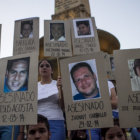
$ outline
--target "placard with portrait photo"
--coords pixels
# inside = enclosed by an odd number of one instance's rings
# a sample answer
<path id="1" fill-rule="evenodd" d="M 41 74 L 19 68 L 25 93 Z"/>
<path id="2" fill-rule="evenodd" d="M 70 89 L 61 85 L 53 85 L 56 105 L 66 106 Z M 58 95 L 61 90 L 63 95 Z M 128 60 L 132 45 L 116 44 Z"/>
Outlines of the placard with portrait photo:
<path id="1" fill-rule="evenodd" d="M 92 17 L 93 18 L 77 19 L 73 19 L 71 22 L 72 37 L 73 49 L 73 54 L 75 55 L 90 54 L 94 52 L 99 52 L 100 50 L 99 42 L 97 32 L 94 18 Z"/>
<path id="2" fill-rule="evenodd" d="M 33 54 L 29 53 L 31 54 L 24 54 L 11 57 L 4 58 L 0 60 L 0 66 L 1 64 L 0 73 L 0 77 L 1 81 L 0 88 L 0 109 L 1 107 L 0 114 L 0 125 L 19 125 L 34 124 L 36 123 L 37 105 L 37 91 L 38 71 L 38 54 Z"/>
<path id="3" fill-rule="evenodd" d="M 114 51 L 114 55 L 115 71 L 115 75 L 117 88 L 119 108 L 120 123 L 121 127 L 126 128 L 135 127 L 139 127 L 140 123 L 140 81 L 140 49 L 132 49 L 128 50 L 122 50 Z"/>
<path id="4" fill-rule="evenodd" d="M 110 105 L 109 93 L 106 75 L 106 72 L 104 68 L 104 54 L 101 52 L 97 52 L 99 53 L 94 53 L 91 55 L 78 56 L 64 59 L 60 60 L 61 72 L 64 99 L 65 107 L 66 119 L 68 130 L 88 129 L 95 128 L 107 127 L 112 126 L 113 123 L 112 118 L 111 103 Z"/>
<path id="5" fill-rule="evenodd" d="M 15 21 L 14 39 L 13 51 L 13 55 L 23 54 L 28 53 L 34 52 L 39 53 L 39 18 L 37 17 L 33 18 L 30 18 L 18 20 Z"/>
<path id="6" fill-rule="evenodd" d="M 44 23 L 44 56 L 61 57 L 72 56 L 71 38 L 70 35 L 70 27 L 68 19 L 67 21 L 55 20 L 51 21 L 53 20 L 45 20 Z"/>

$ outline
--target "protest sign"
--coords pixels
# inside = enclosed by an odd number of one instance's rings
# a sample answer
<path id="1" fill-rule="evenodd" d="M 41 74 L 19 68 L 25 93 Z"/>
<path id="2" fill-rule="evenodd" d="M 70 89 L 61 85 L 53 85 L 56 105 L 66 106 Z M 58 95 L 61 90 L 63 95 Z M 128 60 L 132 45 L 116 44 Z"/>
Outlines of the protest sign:
<path id="1" fill-rule="evenodd" d="M 62 20 L 55 21 L 57 20 L 53 21 L 48 21 L 46 20 L 44 24 L 44 56 L 61 57 L 72 56 L 71 38 L 70 35 L 70 27 L 68 19 L 67 21 L 60 21 Z"/>
<path id="2" fill-rule="evenodd" d="M 93 53 L 92 55 L 78 56 L 60 60 L 61 72 L 62 77 L 63 91 L 65 107 L 66 119 L 68 130 L 87 129 L 104 127 L 108 127 L 113 125 L 112 116 L 111 104 L 110 103 L 108 86 L 107 81 L 106 72 L 104 68 L 104 55 L 101 51 L 97 53 Z"/>
<path id="3" fill-rule="evenodd" d="M 94 52 L 99 52 L 100 50 L 99 42 L 97 32 L 94 18 L 87 18 L 85 19 L 76 19 L 72 20 L 71 26 L 72 34 L 73 51 L 74 56 L 75 55 L 90 54 L 92 54 Z"/>
<path id="4" fill-rule="evenodd" d="M 0 62 L 0 77 L 1 81 L 0 86 L 0 125 L 18 125 L 35 124 L 37 119 L 37 91 L 38 71 L 38 56 L 37 54 L 33 54 L 29 53 L 31 54 L 24 54 L 6 58 L 1 59 Z"/>
<path id="5" fill-rule="evenodd" d="M 23 54 L 28 53 L 34 52 L 39 53 L 39 18 L 26 18 L 28 19 L 24 19 L 15 21 L 14 39 L 13 50 L 13 55 Z"/>
<path id="6" fill-rule="evenodd" d="M 129 50 L 120 50 L 114 51 L 114 55 L 115 71 L 116 84 L 118 96 L 119 113 L 120 125 L 123 128 L 139 127 L 140 125 L 140 49 L 131 49 Z"/>

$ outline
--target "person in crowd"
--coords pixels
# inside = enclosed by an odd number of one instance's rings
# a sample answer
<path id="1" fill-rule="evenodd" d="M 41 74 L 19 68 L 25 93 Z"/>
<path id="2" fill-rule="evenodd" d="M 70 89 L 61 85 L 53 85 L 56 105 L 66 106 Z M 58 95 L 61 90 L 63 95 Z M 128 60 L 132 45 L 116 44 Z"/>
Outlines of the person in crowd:
<path id="1" fill-rule="evenodd" d="M 64 27 L 64 23 L 51 23 L 50 26 L 50 40 L 53 41 L 65 41 L 65 34 Z"/>
<path id="2" fill-rule="evenodd" d="M 47 118 L 42 115 L 38 114 L 37 123 L 36 125 L 28 125 L 27 128 L 27 140 L 50 140 L 51 133 L 50 132 L 49 123 Z"/>
<path id="3" fill-rule="evenodd" d="M 29 57 L 25 57 L 27 58 L 23 58 L 11 60 L 8 61 L 7 69 L 5 78 L 4 91 L 5 93 L 19 91 L 26 91 L 28 88 L 28 81 L 29 65 Z"/>
<path id="4" fill-rule="evenodd" d="M 99 89 L 96 82 L 97 80 L 96 76 L 92 69 L 91 70 L 91 66 L 87 63 L 85 62 L 81 62 L 76 64 L 72 67 L 72 68 L 70 72 L 73 82 L 75 85 L 79 93 L 73 96 L 74 101 L 75 100 L 79 100 L 95 98 L 99 98 L 100 96 Z"/>
<path id="5" fill-rule="evenodd" d="M 77 21 L 76 23 L 78 31 L 78 35 L 80 36 L 85 35 L 91 35 L 90 27 L 89 22 L 88 20 L 84 21 Z"/>
<path id="6" fill-rule="evenodd" d="M 53 71 L 53 66 L 51 62 L 45 58 L 41 60 L 40 59 L 39 66 L 39 73 L 42 81 L 38 82 L 38 113 L 43 115 L 43 116 L 47 117 L 49 122 L 50 128 L 51 136 L 50 140 L 65 140 L 65 127 L 63 113 L 59 105 L 59 98 L 58 89 L 61 84 L 61 80 L 59 76 L 57 81 L 52 79 Z M 63 98 L 62 95 L 61 97 Z"/>
<path id="7" fill-rule="evenodd" d="M 21 21 L 21 30 L 20 37 L 21 39 L 26 38 L 33 38 L 33 21 L 31 20 L 27 21 Z"/>
<path id="8" fill-rule="evenodd" d="M 108 81 L 108 86 L 110 99 L 112 108 L 112 113 L 114 118 L 118 118 L 119 117 L 118 112 L 118 108 L 117 110 L 118 106 L 117 103 L 118 105 L 118 100 L 116 92 L 114 85 L 111 81 Z"/>
<path id="9" fill-rule="evenodd" d="M 140 140 L 140 128 L 139 127 L 135 128 L 137 127 L 131 129 L 131 136 L 132 140 Z"/>
<path id="10" fill-rule="evenodd" d="M 114 127 L 106 128 L 101 128 L 101 132 L 102 140 L 127 140 L 127 137 L 125 129 L 119 127 L 119 120 L 118 119 L 114 119 Z"/>
<path id="11" fill-rule="evenodd" d="M 86 130 L 72 130 L 71 133 L 70 140 L 87 140 L 87 137 Z"/>
<path id="12" fill-rule="evenodd" d="M 17 138 L 19 134 L 19 126 L 0 126 L 0 140 L 17 140 Z"/>
<path id="13" fill-rule="evenodd" d="M 135 59 L 134 61 L 134 65 L 133 70 L 134 68 L 135 78 L 134 76 L 131 80 L 132 91 L 140 91 L 140 59 Z"/>

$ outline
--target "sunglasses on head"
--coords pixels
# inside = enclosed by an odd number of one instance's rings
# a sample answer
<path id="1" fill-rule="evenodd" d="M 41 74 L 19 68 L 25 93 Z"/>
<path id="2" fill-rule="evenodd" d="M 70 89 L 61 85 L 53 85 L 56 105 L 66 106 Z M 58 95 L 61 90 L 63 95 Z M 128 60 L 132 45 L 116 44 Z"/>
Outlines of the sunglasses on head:
<path id="1" fill-rule="evenodd" d="M 43 68 L 44 66 L 48 68 L 51 66 L 48 64 L 41 64 L 40 67 Z"/>

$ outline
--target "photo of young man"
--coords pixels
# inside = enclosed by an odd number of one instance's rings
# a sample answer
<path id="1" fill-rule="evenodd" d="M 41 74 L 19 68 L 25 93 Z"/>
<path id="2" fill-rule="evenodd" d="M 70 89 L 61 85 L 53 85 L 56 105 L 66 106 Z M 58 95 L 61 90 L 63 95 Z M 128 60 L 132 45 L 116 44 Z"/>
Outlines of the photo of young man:
<path id="1" fill-rule="evenodd" d="M 64 23 L 50 23 L 50 40 L 53 41 L 65 41 L 66 40 L 65 37 Z"/>
<path id="2" fill-rule="evenodd" d="M 78 92 L 77 94 L 73 93 L 73 100 L 79 100 L 97 98 L 101 97 L 100 95 L 99 88 L 97 84 L 97 76 L 91 67 L 91 65 L 89 63 L 85 62 L 80 62 L 78 63 L 77 63 L 71 68 L 70 72 L 72 80 L 72 81 L 74 84 Z"/>
<path id="3" fill-rule="evenodd" d="M 74 29 L 75 37 L 77 38 L 92 37 L 94 36 L 93 28 L 91 19 L 76 19 L 74 20 L 73 21 Z"/>
<path id="4" fill-rule="evenodd" d="M 21 39 L 26 38 L 33 38 L 33 20 L 30 20 L 26 21 L 21 21 L 21 26 L 20 37 Z"/>
<path id="5" fill-rule="evenodd" d="M 132 91 L 140 91 L 140 59 L 133 59 L 135 60 L 130 60 L 128 61 L 130 74 L 131 82 Z"/>
<path id="6" fill-rule="evenodd" d="M 6 73 L 5 77 L 4 90 L 5 93 L 19 91 L 24 91 L 28 90 L 28 83 L 29 67 L 29 61 L 30 63 L 29 57 L 25 58 L 11 60 L 8 60 Z"/>

